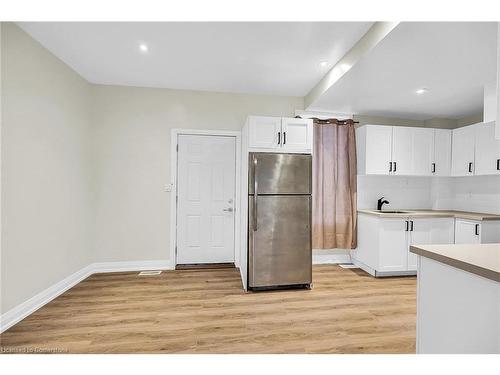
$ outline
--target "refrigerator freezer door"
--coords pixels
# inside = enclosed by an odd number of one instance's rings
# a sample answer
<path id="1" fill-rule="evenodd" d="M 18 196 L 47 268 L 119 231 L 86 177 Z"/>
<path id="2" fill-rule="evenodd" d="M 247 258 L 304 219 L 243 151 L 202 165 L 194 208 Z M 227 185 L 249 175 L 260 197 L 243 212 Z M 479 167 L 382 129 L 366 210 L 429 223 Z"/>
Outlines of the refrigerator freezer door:
<path id="1" fill-rule="evenodd" d="M 257 228 L 255 232 L 252 225 L 254 212 L 254 204 L 253 197 L 249 197 L 249 287 L 267 287 L 300 284 L 310 284 L 312 280 L 312 273 L 311 224 L 311 196 L 262 196 L 258 195 L 257 200 Z"/>
<path id="2" fill-rule="evenodd" d="M 256 153 L 251 153 L 249 157 L 249 194 L 255 194 L 255 176 L 257 177 L 258 185 L 258 194 L 311 194 L 312 159 L 311 155 L 295 154 Z"/>

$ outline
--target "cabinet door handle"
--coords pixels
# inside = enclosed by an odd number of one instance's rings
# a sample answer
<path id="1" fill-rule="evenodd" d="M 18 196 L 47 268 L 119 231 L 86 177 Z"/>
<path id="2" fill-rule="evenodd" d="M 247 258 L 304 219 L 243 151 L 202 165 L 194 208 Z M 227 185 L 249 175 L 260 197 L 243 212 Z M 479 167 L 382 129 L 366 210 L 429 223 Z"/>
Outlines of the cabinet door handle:
<path id="1" fill-rule="evenodd" d="M 435 173 L 436 171 L 436 163 L 432 163 L 432 173 Z"/>
<path id="2" fill-rule="evenodd" d="M 281 141 L 281 132 L 278 132 L 278 145 L 280 145 Z"/>
<path id="3" fill-rule="evenodd" d="M 479 236 L 479 224 L 475 224 L 475 235 L 478 236 Z"/>
<path id="4" fill-rule="evenodd" d="M 283 132 L 283 145 L 287 144 L 286 143 L 286 132 Z"/>
<path id="5" fill-rule="evenodd" d="M 406 224 L 405 231 L 409 231 L 409 221 L 405 221 L 405 226 Z"/>
<path id="6" fill-rule="evenodd" d="M 471 173 L 472 173 L 472 169 L 473 163 L 471 162 L 469 162 L 468 168 L 468 172 Z"/>
<path id="7" fill-rule="evenodd" d="M 410 231 L 413 231 L 414 229 L 414 223 L 415 222 L 411 221 L 411 227 Z"/>
<path id="8" fill-rule="evenodd" d="M 500 159 L 497 159 L 496 166 L 498 171 L 499 169 L 500 171 Z"/>
<path id="9" fill-rule="evenodd" d="M 398 163 L 394 162 L 394 172 L 396 172 L 397 164 Z"/>
<path id="10" fill-rule="evenodd" d="M 392 167 L 393 163 L 391 162 L 389 162 L 389 172 L 392 172 L 393 167 L 392 169 Z"/>

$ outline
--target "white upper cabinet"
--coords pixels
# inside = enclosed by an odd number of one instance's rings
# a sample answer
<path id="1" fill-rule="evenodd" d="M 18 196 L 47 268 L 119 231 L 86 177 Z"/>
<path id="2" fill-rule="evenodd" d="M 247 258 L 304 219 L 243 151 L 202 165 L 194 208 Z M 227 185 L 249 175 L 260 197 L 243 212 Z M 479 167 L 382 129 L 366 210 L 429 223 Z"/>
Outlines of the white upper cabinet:
<path id="1" fill-rule="evenodd" d="M 313 145 L 313 125 L 312 120 L 308 119 L 255 116 L 250 116 L 247 121 L 248 143 L 249 151 L 280 152 L 312 153 Z"/>
<path id="2" fill-rule="evenodd" d="M 411 136 L 412 141 L 411 148 L 412 153 L 411 160 L 411 170 L 409 174 L 418 175 L 420 176 L 431 175 L 434 150 L 434 129 L 428 128 L 411 128 L 412 132 Z"/>
<path id="3" fill-rule="evenodd" d="M 313 145 L 313 127 L 311 121 L 312 120 L 296 118 L 283 118 L 281 123 L 282 137 L 282 141 L 281 143 L 283 151 L 312 151 Z"/>
<path id="4" fill-rule="evenodd" d="M 433 156 L 431 166 L 431 174 L 438 176 L 450 176 L 451 172 L 451 157 L 452 131 L 448 129 L 434 129 L 434 143 Z"/>
<path id="5" fill-rule="evenodd" d="M 475 128 L 476 133 L 475 136 L 475 175 L 483 175 L 500 174 L 500 140 L 495 139 L 495 123 L 493 122 L 488 123 L 478 124 Z"/>
<path id="6" fill-rule="evenodd" d="M 413 174 L 412 166 L 413 152 L 413 143 L 412 139 L 413 129 L 409 127 L 402 127 L 394 126 L 392 134 L 392 173 L 399 175 L 408 175 Z"/>
<path id="7" fill-rule="evenodd" d="M 280 147 L 281 139 L 281 118 L 275 117 L 251 116 L 248 120 L 248 128 L 249 146 L 253 148 L 274 150 Z"/>
<path id="8" fill-rule="evenodd" d="M 388 175 L 392 170 L 392 163 L 391 159 L 392 155 L 392 126 L 367 125 L 356 129 L 357 156 L 358 164 L 358 174 L 365 174 Z"/>
<path id="9" fill-rule="evenodd" d="M 452 176 L 491 175 L 496 174 L 500 174 L 500 141 L 495 139 L 495 125 L 493 121 L 488 123 L 480 123 L 456 129 L 452 131 Z"/>
<path id="10" fill-rule="evenodd" d="M 356 129 L 358 169 L 358 174 L 363 174 L 415 176 L 462 176 L 485 175 L 500 175 L 500 140 L 495 139 L 495 122 L 470 125 L 455 129 L 438 129 L 418 127 L 408 127 L 377 125 L 365 125 Z"/>
<path id="11" fill-rule="evenodd" d="M 473 125 L 452 130 L 452 176 L 466 176 L 474 174 L 475 134 L 475 129 L 477 125 Z"/>
<path id="12" fill-rule="evenodd" d="M 426 128 L 405 127 L 377 125 L 366 125 L 357 129 L 356 134 L 357 140 L 358 174 L 399 175 L 417 175 L 422 176 L 431 175 L 434 151 L 434 129 Z"/>

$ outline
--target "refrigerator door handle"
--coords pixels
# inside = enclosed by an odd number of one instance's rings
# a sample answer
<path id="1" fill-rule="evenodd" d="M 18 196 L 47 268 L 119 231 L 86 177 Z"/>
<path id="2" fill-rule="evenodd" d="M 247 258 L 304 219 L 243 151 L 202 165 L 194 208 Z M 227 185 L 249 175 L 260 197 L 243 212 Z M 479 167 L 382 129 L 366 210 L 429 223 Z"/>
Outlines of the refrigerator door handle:
<path id="1" fill-rule="evenodd" d="M 253 163 L 254 165 L 254 174 L 253 172 L 254 178 L 254 192 L 253 217 L 253 230 L 257 232 L 257 207 L 258 189 L 257 168 L 257 158 L 254 157 Z"/>

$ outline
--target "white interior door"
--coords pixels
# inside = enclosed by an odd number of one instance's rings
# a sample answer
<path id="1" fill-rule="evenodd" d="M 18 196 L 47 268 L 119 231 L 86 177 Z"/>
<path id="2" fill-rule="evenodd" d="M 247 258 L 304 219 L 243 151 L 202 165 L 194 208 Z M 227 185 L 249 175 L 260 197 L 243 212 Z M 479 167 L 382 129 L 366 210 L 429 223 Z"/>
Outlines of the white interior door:
<path id="1" fill-rule="evenodd" d="M 236 161 L 234 137 L 218 136 L 179 135 L 178 142 L 178 164 L 177 173 L 178 177 L 177 190 L 178 199 L 177 206 L 177 264 L 225 263 L 234 262 L 235 200 L 235 167 Z"/>

